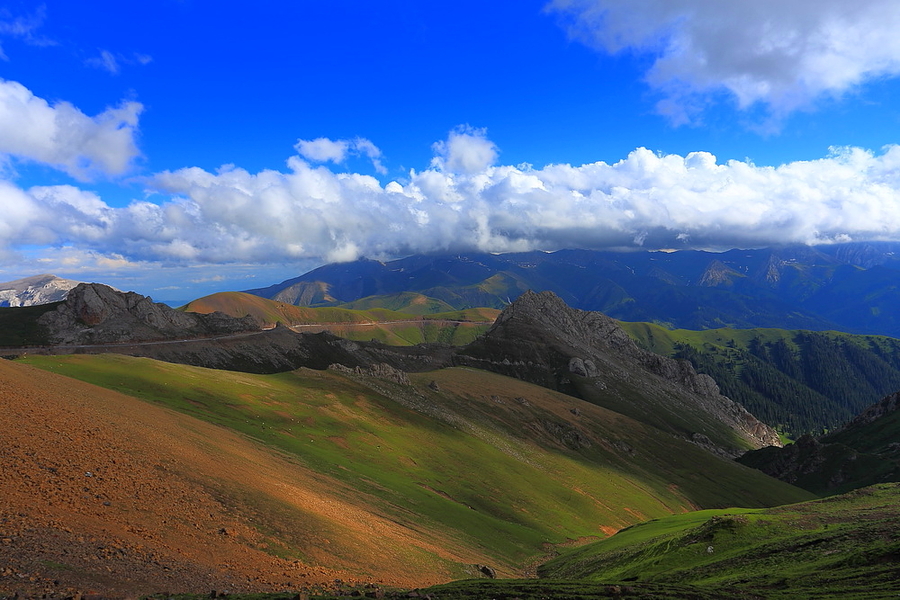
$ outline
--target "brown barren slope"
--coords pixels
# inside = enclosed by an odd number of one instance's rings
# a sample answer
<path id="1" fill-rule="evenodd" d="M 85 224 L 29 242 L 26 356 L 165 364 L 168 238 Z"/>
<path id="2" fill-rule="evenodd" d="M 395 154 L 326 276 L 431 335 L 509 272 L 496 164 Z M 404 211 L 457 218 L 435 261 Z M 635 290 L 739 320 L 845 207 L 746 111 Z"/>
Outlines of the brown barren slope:
<path id="1" fill-rule="evenodd" d="M 0 359 L 0 595 L 65 597 L 77 592 L 91 592 L 110 597 L 128 597 L 160 591 L 262 591 L 288 589 L 341 580 L 413 587 L 445 581 L 460 575 L 461 564 L 477 563 L 485 558 L 454 551 L 454 544 L 435 531 L 413 532 L 377 515 L 377 508 L 366 506 L 344 484 L 328 479 L 225 429 L 104 389 Z"/>

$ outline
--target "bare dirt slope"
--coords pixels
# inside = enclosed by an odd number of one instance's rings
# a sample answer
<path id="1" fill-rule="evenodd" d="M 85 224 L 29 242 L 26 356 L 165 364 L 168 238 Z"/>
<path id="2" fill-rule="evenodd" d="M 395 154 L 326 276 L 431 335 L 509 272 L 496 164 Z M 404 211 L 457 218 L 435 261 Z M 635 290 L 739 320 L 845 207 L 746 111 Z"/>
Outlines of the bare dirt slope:
<path id="1" fill-rule="evenodd" d="M 14 594 L 62 597 L 78 592 L 125 598 L 158 591 L 241 591 L 293 589 L 340 579 L 413 587 L 450 580 L 449 570 L 466 561 L 476 562 L 481 556 L 456 557 L 433 531 L 428 537 L 441 545 L 434 547 L 360 503 L 343 484 L 323 478 L 237 434 L 133 398 L 22 365 L 0 360 L 0 597 Z M 302 560 L 296 560 L 298 544 L 302 546 Z"/>

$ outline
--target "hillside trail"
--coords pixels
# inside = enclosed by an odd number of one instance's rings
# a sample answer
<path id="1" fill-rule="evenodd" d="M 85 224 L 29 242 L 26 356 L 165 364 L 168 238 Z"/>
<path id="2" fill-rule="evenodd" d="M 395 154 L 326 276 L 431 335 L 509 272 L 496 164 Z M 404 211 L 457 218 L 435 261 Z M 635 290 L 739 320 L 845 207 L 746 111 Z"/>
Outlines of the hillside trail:
<path id="1" fill-rule="evenodd" d="M 0 595 L 68 597 L 77 593 L 128 598 L 156 592 L 275 591 L 342 583 L 417 587 L 449 580 L 442 567 L 405 564 L 397 548 L 416 547 L 433 557 L 455 562 L 463 559 L 444 548 L 419 542 L 411 532 L 353 500 L 352 490 L 230 431 L 133 398 L 10 361 L 0 359 Z M 287 547 L 276 533 L 265 531 L 274 522 L 263 513 L 267 506 L 287 507 L 283 525 L 296 528 L 291 539 L 303 543 L 303 561 L 278 557 Z M 269 504 L 256 503 L 264 496 Z"/>

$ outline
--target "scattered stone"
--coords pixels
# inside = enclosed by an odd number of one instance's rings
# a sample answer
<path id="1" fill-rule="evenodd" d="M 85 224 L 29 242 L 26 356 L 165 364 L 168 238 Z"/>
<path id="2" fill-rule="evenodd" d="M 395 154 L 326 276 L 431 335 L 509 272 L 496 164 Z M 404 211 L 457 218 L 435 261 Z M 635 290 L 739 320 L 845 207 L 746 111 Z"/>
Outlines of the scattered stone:
<path id="1" fill-rule="evenodd" d="M 596 377 L 599 373 L 599 372 L 594 362 L 589 359 L 583 359 L 578 357 L 574 357 L 570 359 L 568 368 L 571 373 L 584 377 Z"/>
<path id="2" fill-rule="evenodd" d="M 496 574 L 495 570 L 491 567 L 486 565 L 476 565 L 478 569 L 484 576 L 492 579 L 496 579 Z"/>
<path id="3" fill-rule="evenodd" d="M 592 443 L 589 438 L 573 425 L 567 422 L 557 422 L 546 419 L 542 419 L 540 422 L 546 432 L 554 437 L 563 445 L 573 450 L 591 447 Z"/>

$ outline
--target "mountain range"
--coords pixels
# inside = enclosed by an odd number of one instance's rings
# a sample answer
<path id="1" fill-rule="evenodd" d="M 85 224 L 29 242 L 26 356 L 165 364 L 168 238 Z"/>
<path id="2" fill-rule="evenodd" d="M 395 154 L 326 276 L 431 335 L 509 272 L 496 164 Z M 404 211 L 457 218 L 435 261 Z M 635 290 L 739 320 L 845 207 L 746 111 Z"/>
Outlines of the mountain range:
<path id="1" fill-rule="evenodd" d="M 457 309 L 477 307 L 503 308 L 526 290 L 552 291 L 572 307 L 603 313 L 620 320 L 658 323 L 671 328 L 693 329 L 770 327 L 789 329 L 830 330 L 900 336 L 900 316 L 893 308 L 900 299 L 900 246 L 893 243 L 852 243 L 823 246 L 800 246 L 720 252 L 688 251 L 656 252 L 611 252 L 580 250 L 494 254 L 417 255 L 387 262 L 369 260 L 327 265 L 272 286 L 246 292 L 290 304 L 309 306 L 335 306 L 374 296 L 390 298 L 405 292 L 416 292 Z"/>
<path id="2" fill-rule="evenodd" d="M 624 321 L 656 323 L 674 329 L 761 328 L 832 330 L 900 337 L 900 317 L 893 308 L 900 299 L 900 244 L 871 242 L 755 249 L 736 249 L 725 252 L 689 251 L 645 251 L 623 252 L 575 250 L 497 254 L 484 253 L 417 255 L 385 262 L 364 259 L 326 265 L 278 284 L 245 291 L 280 303 L 306 307 L 383 308 L 420 314 L 475 308 L 501 309 L 527 290 L 553 292 L 574 308 L 600 312 Z M 61 300 L 77 282 L 44 275 L 0 284 L 0 306 L 27 306 Z"/>

